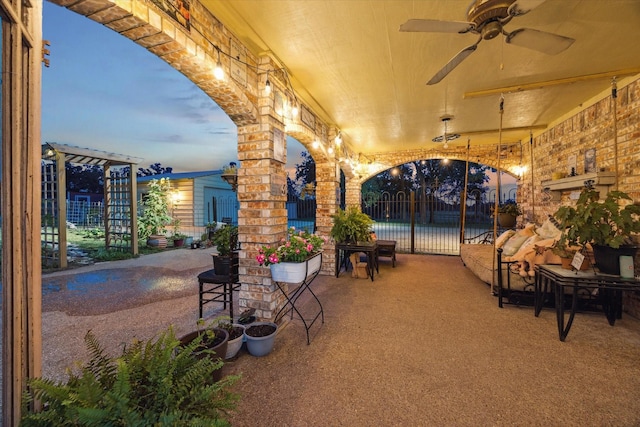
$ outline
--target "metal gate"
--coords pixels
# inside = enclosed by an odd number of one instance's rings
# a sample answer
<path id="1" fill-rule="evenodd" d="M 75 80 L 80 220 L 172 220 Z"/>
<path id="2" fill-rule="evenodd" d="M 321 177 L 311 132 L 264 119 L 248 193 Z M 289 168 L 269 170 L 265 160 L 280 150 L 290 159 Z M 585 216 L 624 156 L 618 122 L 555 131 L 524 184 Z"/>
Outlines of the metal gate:
<path id="1" fill-rule="evenodd" d="M 363 199 L 362 210 L 375 221 L 374 230 L 378 239 L 385 240 L 396 240 L 396 251 L 408 253 L 459 255 L 460 243 L 462 238 L 460 192 L 433 190 L 420 193 L 412 192 L 400 192 L 393 194 L 385 191 L 381 194 L 369 195 Z M 492 208 L 495 202 L 495 190 L 480 191 L 476 190 L 466 195 L 464 238 L 472 238 L 493 229 Z"/>

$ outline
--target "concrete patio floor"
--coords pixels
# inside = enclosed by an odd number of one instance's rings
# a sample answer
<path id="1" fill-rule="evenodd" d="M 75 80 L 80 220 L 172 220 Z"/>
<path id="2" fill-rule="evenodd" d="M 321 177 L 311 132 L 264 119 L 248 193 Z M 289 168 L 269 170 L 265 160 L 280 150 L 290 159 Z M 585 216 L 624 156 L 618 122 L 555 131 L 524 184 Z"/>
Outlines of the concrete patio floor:
<path id="1" fill-rule="evenodd" d="M 302 322 L 294 319 L 280 327 L 273 353 L 258 359 L 242 350 L 238 357 L 224 366 L 225 373 L 242 373 L 242 378 L 234 388 L 242 395 L 237 411 L 229 417 L 234 426 L 511 426 L 515 425 L 640 426 L 640 321 L 626 315 L 612 328 L 601 313 L 578 314 L 565 343 L 558 340 L 555 313 L 546 309 L 535 319 L 532 308 L 509 306 L 499 309 L 487 286 L 466 269 L 458 257 L 399 254 L 396 269 L 383 259 L 376 280 L 354 279 L 343 272 L 340 277 L 320 276 L 312 284 L 325 309 L 325 323 L 311 328 L 312 342 L 308 346 Z M 192 330 L 198 318 L 197 273 L 212 267 L 209 251 L 185 249 L 124 261 L 101 264 L 56 274 L 49 277 L 106 269 L 136 268 L 151 274 L 152 267 L 163 266 L 162 275 L 181 278 L 164 283 L 167 287 L 119 283 L 115 293 L 78 292 L 65 308 L 62 300 L 50 305 L 43 314 L 44 375 L 49 378 L 66 379 L 65 368 L 86 357 L 83 338 L 90 328 L 104 345 L 115 353 L 132 338 L 147 339 L 173 324 L 178 336 Z"/>

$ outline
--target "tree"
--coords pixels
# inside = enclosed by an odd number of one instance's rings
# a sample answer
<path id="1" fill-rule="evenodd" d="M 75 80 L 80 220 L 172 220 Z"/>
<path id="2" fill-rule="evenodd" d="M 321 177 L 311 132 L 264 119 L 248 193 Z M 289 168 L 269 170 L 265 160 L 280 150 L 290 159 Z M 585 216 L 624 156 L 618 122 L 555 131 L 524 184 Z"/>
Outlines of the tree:
<path id="1" fill-rule="evenodd" d="M 314 160 L 308 152 L 304 151 L 301 154 L 302 159 L 301 163 L 296 164 L 296 168 L 295 179 L 291 179 L 287 176 L 288 199 L 293 200 L 302 197 L 304 193 L 304 197 L 310 197 L 306 190 L 302 191 L 310 184 L 315 188 L 316 180 L 316 166 Z"/>
<path id="2" fill-rule="evenodd" d="M 139 177 L 156 175 L 172 173 L 172 167 L 162 167 L 160 163 L 155 163 L 150 165 L 148 169 L 142 168 L 138 168 L 137 175 Z"/>
<path id="3" fill-rule="evenodd" d="M 103 193 L 104 182 L 103 173 L 103 169 L 101 166 L 93 165 L 75 165 L 67 162 L 65 165 L 66 173 L 66 187 L 67 191 L 76 192 L 96 193 L 99 194 Z"/>

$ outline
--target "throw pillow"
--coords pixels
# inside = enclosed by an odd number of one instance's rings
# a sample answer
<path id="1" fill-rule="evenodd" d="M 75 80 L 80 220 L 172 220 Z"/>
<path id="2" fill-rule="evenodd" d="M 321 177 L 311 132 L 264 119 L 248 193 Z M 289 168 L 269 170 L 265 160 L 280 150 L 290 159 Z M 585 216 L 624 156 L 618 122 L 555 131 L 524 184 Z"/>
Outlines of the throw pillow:
<path id="1" fill-rule="evenodd" d="M 531 237 L 525 233 L 520 234 L 521 229 L 513 235 L 503 246 L 503 256 L 508 257 L 513 256 L 527 239 Z"/>
<path id="2" fill-rule="evenodd" d="M 518 249 L 512 256 L 505 256 L 505 261 L 523 261 L 528 253 L 535 250 L 534 246 L 540 239 L 540 237 L 536 235 L 527 238 Z"/>
<path id="3" fill-rule="evenodd" d="M 555 224 L 548 218 L 541 226 L 536 228 L 535 233 L 543 239 L 553 239 L 559 237 L 561 233 L 561 230 L 557 228 Z"/>
<path id="4" fill-rule="evenodd" d="M 506 243 L 508 239 L 514 235 L 516 233 L 515 230 L 508 230 L 504 232 L 496 239 L 495 245 L 496 249 L 500 248 Z"/>

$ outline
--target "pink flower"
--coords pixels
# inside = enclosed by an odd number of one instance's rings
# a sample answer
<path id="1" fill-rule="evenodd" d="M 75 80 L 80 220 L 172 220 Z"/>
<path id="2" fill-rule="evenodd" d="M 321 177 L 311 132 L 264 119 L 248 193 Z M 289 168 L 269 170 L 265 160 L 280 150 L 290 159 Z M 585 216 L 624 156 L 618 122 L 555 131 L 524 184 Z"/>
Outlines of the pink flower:
<path id="1" fill-rule="evenodd" d="M 259 264 L 261 265 L 265 262 L 266 258 L 264 254 L 263 253 L 259 253 L 261 254 L 256 257 L 256 258 Z"/>
<path id="2" fill-rule="evenodd" d="M 269 262 L 272 263 L 278 263 L 279 261 L 278 256 L 274 253 L 269 256 Z"/>

